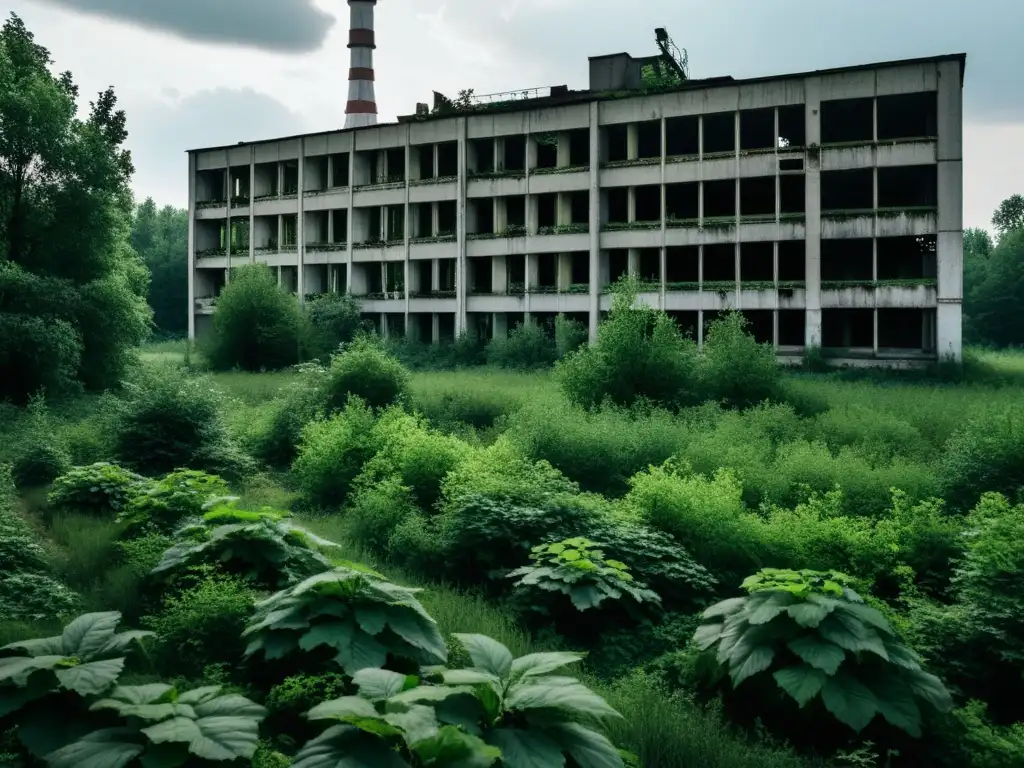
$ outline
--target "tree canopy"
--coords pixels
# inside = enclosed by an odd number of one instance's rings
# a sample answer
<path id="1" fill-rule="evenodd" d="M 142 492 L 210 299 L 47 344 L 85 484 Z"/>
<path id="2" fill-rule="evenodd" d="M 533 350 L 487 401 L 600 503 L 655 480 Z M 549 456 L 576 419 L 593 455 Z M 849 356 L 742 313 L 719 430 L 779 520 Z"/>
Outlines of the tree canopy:
<path id="1" fill-rule="evenodd" d="M 168 336 L 185 336 L 188 328 L 187 304 L 188 300 L 188 268 L 187 254 L 188 220 L 187 210 L 167 205 L 159 209 L 151 197 L 147 199 L 135 209 L 131 238 L 132 245 L 151 272 L 148 296 L 149 304 L 153 311 L 153 320 L 158 332 Z"/>

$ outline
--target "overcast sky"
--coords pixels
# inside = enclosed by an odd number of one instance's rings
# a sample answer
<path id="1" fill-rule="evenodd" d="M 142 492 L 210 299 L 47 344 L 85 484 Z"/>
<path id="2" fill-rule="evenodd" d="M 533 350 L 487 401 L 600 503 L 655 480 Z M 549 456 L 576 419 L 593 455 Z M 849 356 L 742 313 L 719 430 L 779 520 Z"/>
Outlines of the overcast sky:
<path id="1" fill-rule="evenodd" d="M 964 178 L 966 226 L 988 226 L 992 211 L 1007 195 L 1024 191 L 1024 81 L 1020 76 L 1019 47 L 1024 21 L 1024 3 L 1019 0 L 737 0 L 403 0 L 380 0 L 376 12 L 376 93 L 382 122 L 414 111 L 416 101 L 430 102 L 433 89 L 451 95 L 466 87 L 484 93 L 555 84 L 587 87 L 587 56 L 624 51 L 640 56 L 656 53 L 653 29 L 665 25 L 679 46 L 688 49 L 693 78 L 727 75 L 750 77 L 966 51 Z M 338 128 L 343 125 L 348 65 L 347 35 L 348 11 L 345 0 L 10 0 L 6 5 L 20 16 L 52 54 L 59 70 L 71 69 L 85 96 L 113 84 L 127 115 L 137 197 L 183 206 L 187 203 L 186 149 Z"/>

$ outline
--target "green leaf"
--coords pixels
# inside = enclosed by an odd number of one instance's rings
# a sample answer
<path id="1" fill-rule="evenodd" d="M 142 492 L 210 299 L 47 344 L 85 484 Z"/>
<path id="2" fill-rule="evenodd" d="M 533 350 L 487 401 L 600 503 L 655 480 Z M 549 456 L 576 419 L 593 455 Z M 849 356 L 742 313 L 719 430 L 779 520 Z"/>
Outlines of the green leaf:
<path id="1" fill-rule="evenodd" d="M 903 676 L 907 681 L 914 693 L 923 699 L 936 710 L 943 713 L 950 711 L 953 707 L 953 702 L 948 691 L 939 678 L 932 674 L 919 670 L 905 672 Z"/>
<path id="2" fill-rule="evenodd" d="M 144 638 L 154 636 L 154 632 L 138 630 L 131 630 L 117 634 L 110 638 L 97 654 L 99 656 L 107 656 L 121 654 L 133 643 L 135 643 Z"/>
<path id="3" fill-rule="evenodd" d="M 837 610 L 821 623 L 817 629 L 821 637 L 847 650 L 855 652 L 870 651 L 883 658 L 888 660 L 888 654 L 881 638 L 875 630 L 865 625 L 857 618 Z"/>
<path id="4" fill-rule="evenodd" d="M 194 708 L 190 705 L 173 702 L 164 702 L 166 703 L 130 705 L 124 705 L 120 712 L 123 717 L 134 717 L 151 722 L 165 720 L 171 717 L 185 717 L 193 720 L 197 718 Z"/>
<path id="5" fill-rule="evenodd" d="M 513 680 L 524 679 L 545 675 L 567 665 L 579 662 L 584 658 L 586 654 L 570 652 L 541 652 L 522 656 L 514 660 L 511 667 L 511 675 Z"/>
<path id="6" fill-rule="evenodd" d="M 841 610 L 851 613 L 865 623 L 870 625 L 879 631 L 891 637 L 895 635 L 889 623 L 881 613 L 876 609 L 867 605 L 852 603 L 844 603 L 840 605 Z"/>
<path id="7" fill-rule="evenodd" d="M 789 592 L 778 590 L 767 590 L 755 594 L 748 598 L 747 611 L 747 621 L 753 625 L 759 625 L 766 624 L 782 613 L 798 599 Z"/>
<path id="8" fill-rule="evenodd" d="M 46 638 L 32 639 L 11 643 L 4 646 L 0 647 L 0 651 L 15 650 L 21 650 L 26 652 L 32 656 L 64 656 L 63 649 L 63 640 L 61 636 L 55 636 Z"/>
<path id="9" fill-rule="evenodd" d="M 412 646 L 425 652 L 428 656 L 430 663 L 443 663 L 447 661 L 447 647 L 441 634 L 433 620 L 422 617 L 418 612 L 406 609 L 398 610 L 393 607 L 388 612 L 388 626 L 397 634 Z"/>
<path id="10" fill-rule="evenodd" d="M 22 708 L 25 704 L 48 695 L 52 690 L 52 678 L 48 675 L 33 674 L 29 677 L 26 687 L 16 687 L 6 686 L 0 687 L 0 719 Z"/>
<path id="11" fill-rule="evenodd" d="M 422 705 L 411 705 L 403 712 L 390 712 L 384 715 L 384 721 L 404 731 L 407 743 L 413 745 L 421 741 L 432 738 L 437 735 L 438 731 L 437 717 L 433 708 Z"/>
<path id="12" fill-rule="evenodd" d="M 355 630 L 349 622 L 337 621 L 330 621 L 317 624 L 301 635 L 297 645 L 303 650 L 310 651 L 322 645 L 329 645 L 338 649 L 351 644 L 351 637 Z"/>
<path id="13" fill-rule="evenodd" d="M 382 667 L 387 659 L 387 649 L 372 637 L 358 630 L 353 630 L 349 636 L 348 643 L 340 647 L 335 660 L 344 670 L 346 674 L 353 675 L 362 669 Z"/>
<path id="14" fill-rule="evenodd" d="M 182 693 L 177 697 L 177 701 L 184 704 L 199 705 L 211 700 L 217 696 L 220 692 L 222 686 L 204 686 Z"/>
<path id="15" fill-rule="evenodd" d="M 468 733 L 475 735 L 481 735 L 481 728 L 480 723 L 485 714 L 483 696 L 478 697 L 472 693 L 464 693 L 463 695 L 451 696 L 433 705 L 439 722 L 459 727 Z M 480 689 L 494 699 L 498 698 L 492 688 Z M 496 718 L 498 714 L 494 714 L 489 717 L 490 723 Z"/>
<path id="16" fill-rule="evenodd" d="M 790 617 L 802 627 L 811 628 L 817 627 L 824 618 L 834 609 L 834 605 L 830 607 L 828 604 L 807 602 L 803 602 L 794 605 L 790 605 L 786 610 Z"/>
<path id="17" fill-rule="evenodd" d="M 767 669 L 771 664 L 775 656 L 775 649 L 771 646 L 759 646 L 748 655 L 740 666 L 730 671 L 734 689 L 739 686 L 746 679 Z"/>
<path id="18" fill-rule="evenodd" d="M 721 638 L 724 624 L 706 624 L 698 627 L 692 639 L 702 651 L 709 648 Z"/>
<path id="19" fill-rule="evenodd" d="M 921 669 L 920 659 L 912 650 L 898 643 L 892 642 L 885 642 L 885 647 L 888 653 L 890 662 L 910 671 L 916 671 Z"/>
<path id="20" fill-rule="evenodd" d="M 221 716 L 203 718 L 197 721 L 182 717 L 177 717 L 143 729 L 143 733 L 154 743 L 181 742 L 187 743 L 189 752 L 203 759 L 229 761 L 238 758 L 251 759 L 256 749 L 259 737 L 257 721 L 244 717 Z"/>
<path id="21" fill-rule="evenodd" d="M 40 656 L 32 658 L 20 657 L 0 659 L 0 682 L 9 681 L 18 686 L 25 686 L 30 676 L 36 671 L 52 669 L 65 660 L 63 656 L 55 655 L 51 656 Z"/>
<path id="22" fill-rule="evenodd" d="M 387 622 L 387 613 L 380 608 L 373 606 L 358 606 L 355 610 L 356 621 L 361 629 L 371 635 L 377 635 L 382 632 Z"/>
<path id="23" fill-rule="evenodd" d="M 789 642 L 786 646 L 802 660 L 813 667 L 821 670 L 830 676 L 835 675 L 845 658 L 844 650 L 832 643 L 823 640 L 813 635 L 808 635 Z"/>
<path id="24" fill-rule="evenodd" d="M 426 701 L 440 702 L 450 697 L 474 692 L 471 688 L 442 686 L 420 686 L 402 692 L 393 696 L 389 700 L 388 704 L 400 703 L 411 704 Z"/>
<path id="25" fill-rule="evenodd" d="M 213 698 L 205 698 L 195 705 L 195 711 L 199 718 L 204 719 L 223 716 L 229 716 L 243 718 L 250 718 L 258 721 L 265 717 L 267 713 L 266 709 L 245 697 L 238 694 L 227 694 Z M 179 697 L 178 704 L 186 704 L 183 697 Z"/>
<path id="26" fill-rule="evenodd" d="M 778 670 L 773 675 L 778 685 L 797 702 L 799 706 L 803 707 L 820 692 L 828 678 L 826 673 L 807 664 L 801 664 Z"/>
<path id="27" fill-rule="evenodd" d="M 121 658 L 92 662 L 56 670 L 55 673 L 62 686 L 83 696 L 90 696 L 99 695 L 113 685 L 124 668 L 125 658 Z"/>
<path id="28" fill-rule="evenodd" d="M 415 745 L 414 750 L 425 765 L 434 768 L 489 768 L 502 756 L 500 750 L 487 744 L 478 737 L 464 733 L 451 726 L 445 726 L 440 729 L 435 737 Z"/>
<path id="29" fill-rule="evenodd" d="M 476 668 L 494 675 L 502 680 L 506 680 L 510 674 L 513 661 L 512 655 L 506 647 L 497 641 L 480 634 L 454 634 L 453 636 L 464 646 Z"/>
<path id="30" fill-rule="evenodd" d="M 45 760 L 49 768 L 124 768 L 144 751 L 144 746 L 133 741 L 137 736 L 133 728 L 109 728 L 96 731 L 47 755 Z"/>
<path id="31" fill-rule="evenodd" d="M 575 715 L 581 714 L 599 718 L 622 717 L 604 699 L 577 681 L 565 682 L 566 678 L 537 678 L 537 679 L 514 685 L 506 698 L 506 709 L 523 711 L 534 709 L 560 709 Z"/>
<path id="32" fill-rule="evenodd" d="M 96 702 L 90 707 L 90 711 L 96 711 L 102 709 L 112 709 L 119 711 L 123 706 L 130 705 L 146 704 L 158 701 L 170 691 L 173 690 L 173 686 L 161 683 L 156 683 L 147 685 L 131 686 L 117 686 L 109 693 L 107 697 Z M 178 698 L 179 703 L 191 703 Z"/>
<path id="33" fill-rule="evenodd" d="M 827 681 L 822 690 L 822 700 L 827 709 L 840 721 L 859 733 L 867 726 L 879 711 L 878 700 L 872 692 L 855 678 L 847 674 L 839 673 Z"/>
<path id="34" fill-rule="evenodd" d="M 559 743 L 542 731 L 513 728 L 498 728 L 486 734 L 486 741 L 500 750 L 503 768 L 560 768 L 565 765 L 565 758 Z"/>
<path id="35" fill-rule="evenodd" d="M 579 768 L 623 768 L 624 764 L 621 754 L 607 737 L 600 733 L 577 723 L 559 723 L 548 729 L 548 733 L 557 739 L 563 750 L 571 756 Z"/>
<path id="36" fill-rule="evenodd" d="M 459 669 L 457 670 L 445 670 L 441 673 L 443 681 L 447 684 L 452 685 L 472 685 L 483 684 L 496 685 L 501 686 L 501 681 L 495 675 L 475 669 Z"/>
<path id="37" fill-rule="evenodd" d="M 316 738 L 306 743 L 293 759 L 292 768 L 410 768 L 408 763 L 404 760 L 382 740 L 364 733 L 350 725 L 338 725 L 330 728 Z"/>
<path id="38" fill-rule="evenodd" d="M 702 619 L 707 619 L 730 616 L 743 608 L 748 598 L 746 597 L 736 597 L 721 601 L 705 610 L 702 615 Z"/>
<path id="39" fill-rule="evenodd" d="M 121 613 L 116 611 L 85 614 L 77 618 L 65 627 L 62 633 L 62 648 L 64 656 L 76 656 L 83 660 L 87 660 L 100 651 L 114 635 L 117 626 L 121 620 Z"/>
<path id="40" fill-rule="evenodd" d="M 342 719 L 352 717 L 380 718 L 380 716 L 371 702 L 364 698 L 357 696 L 345 696 L 322 703 L 314 707 L 306 713 L 306 717 L 311 720 L 334 719 Z"/>
<path id="41" fill-rule="evenodd" d="M 582 611 L 592 608 L 598 607 L 605 597 L 594 585 L 588 584 L 573 588 L 570 594 L 571 601 L 576 609 Z"/>
<path id="42" fill-rule="evenodd" d="M 387 699 L 406 689 L 407 676 L 387 670 L 367 668 L 356 672 L 353 678 L 353 682 L 359 689 L 360 695 L 372 701 Z"/>
<path id="43" fill-rule="evenodd" d="M 871 687 L 877 699 L 879 712 L 890 725 L 899 728 L 915 738 L 921 738 L 921 712 L 911 692 L 898 677 L 893 676 L 878 680 L 872 683 Z"/>

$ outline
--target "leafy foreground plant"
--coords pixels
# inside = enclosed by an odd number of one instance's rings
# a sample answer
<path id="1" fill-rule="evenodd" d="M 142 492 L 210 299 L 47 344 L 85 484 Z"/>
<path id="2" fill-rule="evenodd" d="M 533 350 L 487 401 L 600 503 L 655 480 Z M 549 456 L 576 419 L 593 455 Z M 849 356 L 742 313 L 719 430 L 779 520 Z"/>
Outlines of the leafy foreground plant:
<path id="1" fill-rule="evenodd" d="M 149 483 L 147 479 L 118 465 L 105 462 L 98 462 L 87 466 L 75 467 L 56 479 L 48 497 L 48 502 L 52 507 L 70 512 L 110 518 L 121 512 L 135 495 L 143 491 Z"/>
<path id="2" fill-rule="evenodd" d="M 365 669 L 353 677 L 361 695 L 338 698 L 314 707 L 307 715 L 310 719 L 341 721 L 304 746 L 295 759 L 295 768 L 335 765 L 398 768 L 416 766 L 446 768 L 493 765 L 499 758 L 503 768 L 534 768 L 566 765 L 567 757 L 582 768 L 615 768 L 625 765 L 623 756 L 600 730 L 602 723 L 621 716 L 602 699 L 575 678 L 551 674 L 582 659 L 582 653 L 535 653 L 515 659 L 504 645 L 483 635 L 457 634 L 474 664 L 469 669 L 426 669 L 427 675 L 443 685 L 420 685 L 419 678 L 378 669 Z"/>
<path id="3" fill-rule="evenodd" d="M 530 557 L 534 562 L 511 572 L 508 578 L 518 578 L 515 587 L 526 588 L 539 597 L 542 593 L 560 593 L 568 597 L 577 610 L 582 611 L 597 607 L 608 598 L 623 602 L 631 612 L 644 603 L 660 604 L 659 596 L 633 577 L 624 563 L 611 559 L 605 559 L 603 551 L 595 548 L 595 543 L 583 537 L 577 537 L 558 542 L 533 547 Z M 531 602 L 532 609 L 544 614 L 552 612 L 550 602 L 542 598 Z"/>
<path id="4" fill-rule="evenodd" d="M 890 724 L 915 737 L 921 737 L 921 701 L 943 713 L 953 708 L 950 695 L 937 677 L 923 671 L 916 654 L 900 642 L 884 617 L 847 586 L 850 580 L 841 573 L 764 569 L 742 582 L 750 596 L 727 599 L 709 608 L 702 616 L 706 622 L 693 636 L 701 650 L 715 649 L 717 664 L 730 675 L 733 688 L 770 669 L 777 685 L 802 708 L 817 697 L 835 718 L 859 733 L 879 714 Z"/>
<path id="5" fill-rule="evenodd" d="M 266 714 L 266 710 L 243 696 L 235 694 L 222 694 L 219 686 L 201 687 L 181 694 L 171 685 L 158 683 L 138 686 L 119 686 L 89 708 L 91 712 L 115 712 L 122 721 L 120 725 L 96 730 L 46 756 L 48 768 L 85 768 L 90 765 L 105 768 L 123 768 L 138 758 L 141 765 L 174 768 L 189 764 L 190 755 L 209 761 L 233 761 L 240 758 L 251 759 L 257 748 L 260 722 Z"/>
<path id="6" fill-rule="evenodd" d="M 421 590 L 396 585 L 375 574 L 346 567 L 339 567 L 327 572 L 318 574 L 257 604 L 255 614 L 243 635 L 252 639 L 244 654 L 248 658 L 261 651 L 265 660 L 281 659 L 297 652 L 313 652 L 323 648 L 329 650 L 334 661 L 350 676 L 365 668 L 384 667 L 390 656 L 423 664 L 444 663 L 447 659 L 447 648 L 434 620 L 428 614 L 415 596 Z"/>
<path id="7" fill-rule="evenodd" d="M 184 519 L 199 516 L 208 502 L 218 497 L 226 497 L 230 492 L 228 486 L 220 477 L 200 471 L 184 469 L 170 473 L 143 492 L 134 496 L 118 516 L 117 521 L 126 525 L 125 535 L 132 538 L 153 533 L 171 535 Z"/>
<path id="8" fill-rule="evenodd" d="M 42 758 L 90 729 L 82 697 L 101 695 L 113 686 L 125 667 L 125 654 L 136 641 L 153 633 L 136 630 L 117 633 L 116 628 L 122 618 L 119 612 L 83 614 L 66 626 L 61 635 L 12 643 L 0 649 L 7 658 L 0 658 L 0 722 L 16 724 L 19 739 L 33 755 Z"/>

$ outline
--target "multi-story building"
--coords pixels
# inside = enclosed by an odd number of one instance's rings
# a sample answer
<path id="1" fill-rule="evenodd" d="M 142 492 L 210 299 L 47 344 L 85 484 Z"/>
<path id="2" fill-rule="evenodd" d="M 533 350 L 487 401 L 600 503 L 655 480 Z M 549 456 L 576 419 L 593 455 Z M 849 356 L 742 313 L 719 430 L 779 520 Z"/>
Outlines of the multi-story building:
<path id="1" fill-rule="evenodd" d="M 641 68 L 647 60 L 620 54 L 590 58 L 590 89 L 581 92 L 560 87 L 480 99 L 436 100 L 433 113 L 424 105 L 399 122 L 189 151 L 190 336 L 204 333 L 232 266 L 265 262 L 300 299 L 331 290 L 352 292 L 382 333 L 435 341 L 469 333 L 492 336 L 521 323 L 563 313 L 586 322 L 592 336 L 611 302 L 609 286 L 627 272 L 640 278 L 641 300 L 664 309 L 700 342 L 706 321 L 730 307 L 744 312 L 756 337 L 795 357 L 812 345 L 846 361 L 909 361 L 961 357 L 962 249 L 962 85 L 966 56 L 952 55 L 761 78 L 692 80 L 670 88 L 644 88 Z"/>

